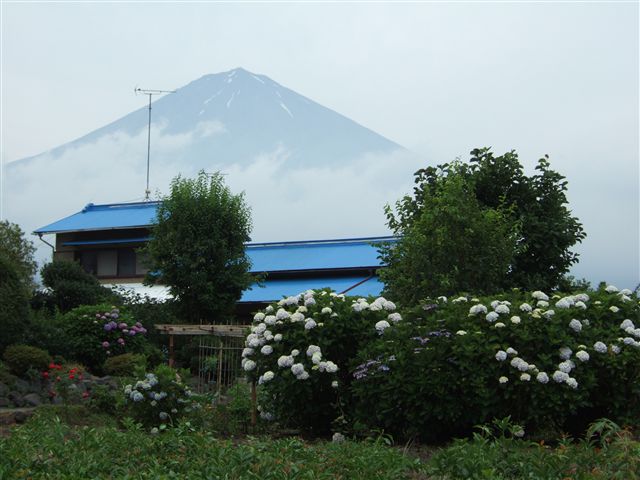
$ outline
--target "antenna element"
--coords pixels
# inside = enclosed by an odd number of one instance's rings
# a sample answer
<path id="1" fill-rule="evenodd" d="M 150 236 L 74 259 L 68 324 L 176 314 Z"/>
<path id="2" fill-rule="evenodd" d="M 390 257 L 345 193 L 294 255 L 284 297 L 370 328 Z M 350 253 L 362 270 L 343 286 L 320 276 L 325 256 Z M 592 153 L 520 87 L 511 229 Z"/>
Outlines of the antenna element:
<path id="1" fill-rule="evenodd" d="M 150 193 L 149 184 L 150 158 L 150 135 L 152 100 L 153 95 L 158 95 L 170 93 L 174 93 L 177 91 L 170 91 L 147 89 L 136 88 L 134 90 L 136 96 L 139 92 L 141 94 L 148 95 L 149 99 L 148 108 L 148 134 L 147 157 L 146 182 L 145 197 L 145 201 L 149 200 Z"/>

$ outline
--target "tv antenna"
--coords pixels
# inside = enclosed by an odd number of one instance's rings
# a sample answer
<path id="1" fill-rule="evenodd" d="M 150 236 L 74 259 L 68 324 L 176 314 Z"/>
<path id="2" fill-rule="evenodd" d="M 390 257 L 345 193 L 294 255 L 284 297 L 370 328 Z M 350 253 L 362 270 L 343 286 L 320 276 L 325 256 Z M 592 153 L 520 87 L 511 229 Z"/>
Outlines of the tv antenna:
<path id="1" fill-rule="evenodd" d="M 169 91 L 149 89 L 142 89 L 137 87 L 133 89 L 136 95 L 140 93 L 141 94 L 148 95 L 149 99 L 148 108 L 148 134 L 147 157 L 146 182 L 145 197 L 145 201 L 149 200 L 150 191 L 149 186 L 150 158 L 150 132 L 151 122 L 152 96 L 158 95 L 174 93 L 177 91 Z"/>

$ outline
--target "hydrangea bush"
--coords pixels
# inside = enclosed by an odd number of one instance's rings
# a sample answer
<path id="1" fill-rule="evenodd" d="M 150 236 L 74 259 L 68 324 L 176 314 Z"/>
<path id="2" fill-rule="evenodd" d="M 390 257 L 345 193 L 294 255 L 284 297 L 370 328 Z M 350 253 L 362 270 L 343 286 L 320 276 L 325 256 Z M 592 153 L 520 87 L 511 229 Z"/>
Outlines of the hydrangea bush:
<path id="1" fill-rule="evenodd" d="M 93 306 L 81 306 L 58 318 L 65 341 L 65 351 L 61 352 L 65 357 L 74 359 L 82 363 L 95 373 L 102 373 L 103 364 L 109 357 L 126 353 L 142 353 L 146 346 L 146 329 L 132 318 L 130 314 L 107 304 Z"/>
<path id="2" fill-rule="evenodd" d="M 150 428 L 152 433 L 156 433 L 177 422 L 195 409 L 200 408 L 200 404 L 194 399 L 194 395 L 183 379 L 179 372 L 168 366 L 160 365 L 153 372 L 145 374 L 143 378 L 134 383 L 125 385 L 123 391 L 125 404 L 128 411 L 135 420 Z"/>
<path id="3" fill-rule="evenodd" d="M 404 314 L 405 319 L 389 327 L 378 340 L 365 346 L 359 355 L 360 367 L 351 371 L 353 400 L 358 422 L 370 428 L 383 429 L 401 437 L 416 436 L 429 440 L 467 433 L 473 426 L 508 416 L 530 429 L 540 432 L 561 429 L 577 430 L 597 418 L 606 417 L 623 422 L 637 421 L 640 410 L 640 311 L 637 298 L 629 291 L 609 286 L 600 290 L 566 296 L 550 296 L 540 291 L 525 294 L 517 292 L 494 297 L 439 298 Z"/>
<path id="4" fill-rule="evenodd" d="M 260 391 L 260 414 L 263 419 L 276 420 L 281 424 L 319 433 L 325 433 L 331 428 L 331 422 L 342 415 L 342 406 L 349 404 L 351 377 L 350 373 L 358 350 L 384 333 L 392 324 L 401 320 L 394 304 L 383 298 L 366 298 L 347 297 L 325 289 L 305 292 L 282 300 L 269 306 L 256 314 L 242 354 L 242 367 L 250 378 L 257 381 Z"/>

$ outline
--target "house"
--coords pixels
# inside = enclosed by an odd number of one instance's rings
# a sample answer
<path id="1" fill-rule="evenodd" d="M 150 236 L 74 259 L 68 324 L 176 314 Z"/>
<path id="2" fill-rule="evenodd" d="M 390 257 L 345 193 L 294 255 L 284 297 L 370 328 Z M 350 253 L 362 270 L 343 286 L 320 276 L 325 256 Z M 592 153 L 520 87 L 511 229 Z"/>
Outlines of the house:
<path id="1" fill-rule="evenodd" d="M 247 244 L 247 252 L 252 264 L 252 272 L 267 274 L 262 286 L 255 286 L 245 291 L 237 307 L 238 313 L 246 313 L 260 308 L 266 303 L 310 289 L 330 287 L 336 292 L 360 296 L 379 295 L 383 287 L 377 276 L 377 271 L 383 266 L 379 260 L 376 243 L 394 241 L 394 237 L 369 237 L 344 239 L 292 241 Z M 34 233 L 42 239 L 44 235 L 55 235 L 55 241 L 52 245 L 54 258 L 78 261 L 86 271 L 95 275 L 102 284 L 122 286 L 153 297 L 162 298 L 168 296 L 168 288 L 159 285 L 150 287 L 141 284 L 147 271 L 140 249 L 151 237 L 151 230 L 156 217 L 157 202 L 120 203 L 100 205 L 89 204 L 79 212 L 38 229 Z"/>

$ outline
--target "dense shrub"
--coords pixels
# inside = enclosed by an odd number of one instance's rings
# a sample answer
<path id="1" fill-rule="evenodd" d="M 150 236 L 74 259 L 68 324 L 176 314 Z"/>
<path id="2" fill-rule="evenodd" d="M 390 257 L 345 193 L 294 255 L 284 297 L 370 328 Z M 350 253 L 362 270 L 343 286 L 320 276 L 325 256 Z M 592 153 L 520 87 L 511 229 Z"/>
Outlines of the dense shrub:
<path id="1" fill-rule="evenodd" d="M 338 295 L 328 290 L 311 291 L 287 298 L 256 314 L 251 334 L 247 337 L 242 362 L 243 369 L 262 386 L 261 415 L 265 418 L 275 417 L 281 424 L 304 429 L 316 433 L 326 433 L 335 419 L 341 415 L 340 402 L 348 402 L 351 378 L 349 368 L 359 349 L 400 317 L 398 313 L 391 313 L 396 306 L 383 298 L 366 300 Z"/>
<path id="2" fill-rule="evenodd" d="M 25 333 L 28 331 L 29 319 L 28 297 L 24 286 L 21 281 L 16 269 L 7 259 L 0 255 L 0 340 L 0 355 L 8 345 L 22 341 Z"/>
<path id="3" fill-rule="evenodd" d="M 146 358 L 143 354 L 124 353 L 126 354 L 117 355 L 109 358 L 105 361 L 103 369 L 106 374 L 116 376 L 133 376 L 138 369 L 144 370 L 146 366 Z"/>
<path id="4" fill-rule="evenodd" d="M 176 424 L 182 417 L 201 406 L 192 397 L 192 392 L 178 371 L 162 364 L 151 373 L 147 373 L 143 379 L 124 387 L 124 398 L 128 411 L 136 421 L 154 429 L 153 431 L 164 430 L 167 426 Z"/>
<path id="5" fill-rule="evenodd" d="M 628 291 L 617 292 L 614 286 L 594 292 L 550 299 L 543 292 L 519 293 L 481 298 L 440 299 L 404 315 L 405 319 L 385 331 L 379 340 L 365 347 L 359 357 L 361 365 L 352 372 L 355 416 L 358 424 L 387 431 L 401 437 L 417 436 L 430 440 L 469 432 L 473 426 L 509 415 L 529 429 L 541 431 L 557 429 L 582 430 L 589 421 L 605 416 L 623 422 L 636 422 L 640 411 L 640 327 L 640 311 L 637 298 Z"/>
<path id="6" fill-rule="evenodd" d="M 101 305 L 79 307 L 57 318 L 64 340 L 64 351 L 58 352 L 67 358 L 76 360 L 84 364 L 94 373 L 101 373 L 105 361 L 111 356 L 127 353 L 141 353 L 145 348 L 147 343 L 145 338 L 146 330 L 141 324 L 135 322 L 131 315 L 126 312 L 105 304 Z"/>
<path id="7" fill-rule="evenodd" d="M 96 278 L 83 270 L 79 263 L 65 260 L 55 260 L 43 267 L 41 273 L 43 284 L 49 290 L 40 294 L 42 303 L 57 308 L 62 312 L 66 312 L 81 305 L 92 305 L 104 302 L 113 302 L 117 297 L 112 291 L 102 287 Z"/>
<path id="8" fill-rule="evenodd" d="M 6 348 L 3 357 L 6 364 L 13 373 L 19 376 L 24 376 L 30 370 L 42 371 L 46 368 L 50 361 L 50 357 L 47 352 L 36 347 L 21 345 L 12 345 Z"/>

